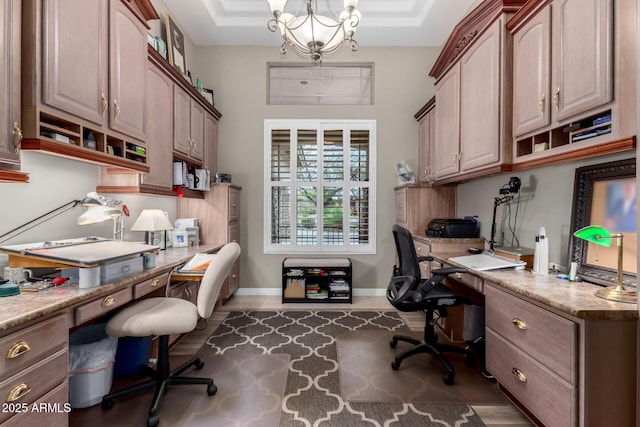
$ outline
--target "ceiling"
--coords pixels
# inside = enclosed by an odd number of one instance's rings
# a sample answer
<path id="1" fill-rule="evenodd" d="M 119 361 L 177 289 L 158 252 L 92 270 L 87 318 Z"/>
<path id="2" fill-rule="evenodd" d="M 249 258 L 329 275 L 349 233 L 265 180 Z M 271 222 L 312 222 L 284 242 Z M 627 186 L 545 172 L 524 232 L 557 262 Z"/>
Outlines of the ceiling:
<path id="1" fill-rule="evenodd" d="M 358 7 L 362 14 L 362 19 L 355 38 L 360 46 L 430 46 L 441 47 L 454 27 L 481 0 L 361 0 Z M 164 0 L 169 12 L 196 45 L 240 45 L 251 46 L 268 45 L 279 46 L 282 40 L 280 36 L 267 30 L 267 21 L 272 17 L 266 0 Z M 290 0 L 285 11 L 296 14 L 304 4 L 304 0 Z M 317 13 L 327 12 L 326 0 L 318 0 Z M 342 0 L 329 0 L 334 10 L 342 11 Z"/>

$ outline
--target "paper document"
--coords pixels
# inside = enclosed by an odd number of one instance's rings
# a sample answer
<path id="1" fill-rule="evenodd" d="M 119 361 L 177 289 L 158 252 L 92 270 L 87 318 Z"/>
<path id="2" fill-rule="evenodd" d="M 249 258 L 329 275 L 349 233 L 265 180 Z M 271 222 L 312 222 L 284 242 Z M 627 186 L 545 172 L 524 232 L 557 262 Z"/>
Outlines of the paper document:
<path id="1" fill-rule="evenodd" d="M 213 259 L 216 255 L 215 254 L 201 253 L 197 253 L 183 266 L 177 271 L 180 273 L 192 273 L 190 274 L 198 273 L 203 274 Z"/>
<path id="2" fill-rule="evenodd" d="M 448 258 L 449 260 L 457 263 L 467 268 L 478 271 L 482 271 L 506 268 L 524 268 L 527 262 L 508 259 L 488 254 L 475 254 L 477 255 L 472 255 Z"/>

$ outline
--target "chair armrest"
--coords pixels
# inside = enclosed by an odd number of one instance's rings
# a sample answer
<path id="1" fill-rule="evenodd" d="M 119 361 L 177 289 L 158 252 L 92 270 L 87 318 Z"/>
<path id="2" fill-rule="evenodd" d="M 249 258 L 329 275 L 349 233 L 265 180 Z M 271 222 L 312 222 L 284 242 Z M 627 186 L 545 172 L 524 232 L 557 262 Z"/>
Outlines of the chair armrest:
<path id="1" fill-rule="evenodd" d="M 419 256 L 418 258 L 417 256 L 417 260 L 420 264 L 420 262 L 429 261 L 434 261 L 434 258 L 431 256 Z"/>
<path id="2" fill-rule="evenodd" d="M 439 275 L 446 276 L 450 274 L 457 273 L 464 273 L 467 271 L 465 268 L 457 267 L 447 267 L 449 268 L 445 268 L 435 269 L 431 271 L 432 275 Z"/>

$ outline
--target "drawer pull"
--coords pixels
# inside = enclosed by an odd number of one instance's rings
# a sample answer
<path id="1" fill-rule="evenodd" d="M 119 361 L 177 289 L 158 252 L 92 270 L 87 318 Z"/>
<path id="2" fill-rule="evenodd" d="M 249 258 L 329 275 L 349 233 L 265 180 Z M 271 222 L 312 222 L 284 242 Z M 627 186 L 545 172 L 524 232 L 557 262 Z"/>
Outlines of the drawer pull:
<path id="1" fill-rule="evenodd" d="M 151 287 L 155 287 L 160 283 L 159 279 L 153 279 L 151 282 Z"/>
<path id="2" fill-rule="evenodd" d="M 5 402 L 8 403 L 13 402 L 18 400 L 27 394 L 31 391 L 27 384 L 21 383 L 12 388 L 7 395 Z"/>
<path id="3" fill-rule="evenodd" d="M 107 307 L 112 306 L 116 302 L 115 298 L 111 296 L 108 296 L 104 298 L 102 302 L 102 307 Z"/>
<path id="4" fill-rule="evenodd" d="M 462 277 L 462 273 L 458 272 L 457 272 L 455 273 L 454 274 L 455 278 L 458 279 L 462 279 L 463 275 Z"/>
<path id="5" fill-rule="evenodd" d="M 7 352 L 5 358 L 8 359 L 12 359 L 16 358 L 25 353 L 31 350 L 31 349 L 28 343 L 24 341 L 19 341 L 10 347 Z"/>
<path id="6" fill-rule="evenodd" d="M 527 381 L 527 377 L 522 371 L 515 367 L 513 368 L 512 369 L 512 373 L 516 379 L 524 383 L 528 382 Z"/>
<path id="7" fill-rule="evenodd" d="M 237 277 L 237 275 L 236 274 L 232 274 L 231 278 L 232 276 L 232 279 L 236 279 Z"/>
<path id="8" fill-rule="evenodd" d="M 527 324 L 522 320 L 518 318 L 513 318 L 512 321 L 513 324 L 518 328 L 522 330 L 526 330 L 527 328 Z"/>

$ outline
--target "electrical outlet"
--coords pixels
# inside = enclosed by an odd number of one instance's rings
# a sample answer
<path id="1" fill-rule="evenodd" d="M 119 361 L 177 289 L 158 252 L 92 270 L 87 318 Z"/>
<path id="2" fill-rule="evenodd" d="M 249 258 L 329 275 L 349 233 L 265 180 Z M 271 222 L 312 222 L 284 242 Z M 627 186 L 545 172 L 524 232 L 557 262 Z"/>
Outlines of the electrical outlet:
<path id="1" fill-rule="evenodd" d="M 556 262 L 549 262 L 549 270 L 554 270 L 560 272 L 566 272 L 566 267 Z"/>

